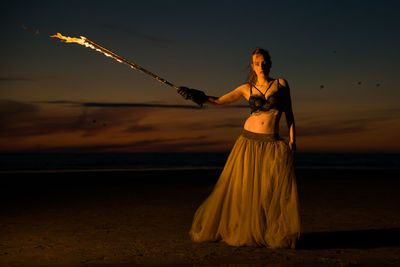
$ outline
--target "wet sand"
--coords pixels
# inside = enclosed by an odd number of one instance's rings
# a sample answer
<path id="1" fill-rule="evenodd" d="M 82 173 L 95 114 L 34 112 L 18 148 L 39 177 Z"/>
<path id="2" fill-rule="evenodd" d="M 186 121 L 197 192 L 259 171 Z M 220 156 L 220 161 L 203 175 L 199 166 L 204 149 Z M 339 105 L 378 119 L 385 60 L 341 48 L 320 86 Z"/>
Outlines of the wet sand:
<path id="1" fill-rule="evenodd" d="M 232 247 L 222 243 L 193 243 L 188 235 L 194 212 L 211 191 L 221 170 L 203 170 L 128 172 L 106 172 L 1 174 L 0 249 L 0 266 L 128 266 L 143 265 L 232 266 L 236 264 L 251 264 L 255 266 L 367 266 L 387 264 L 400 265 L 400 170 L 303 170 L 296 170 L 302 217 L 302 235 L 297 249 L 271 249 L 259 247 Z"/>

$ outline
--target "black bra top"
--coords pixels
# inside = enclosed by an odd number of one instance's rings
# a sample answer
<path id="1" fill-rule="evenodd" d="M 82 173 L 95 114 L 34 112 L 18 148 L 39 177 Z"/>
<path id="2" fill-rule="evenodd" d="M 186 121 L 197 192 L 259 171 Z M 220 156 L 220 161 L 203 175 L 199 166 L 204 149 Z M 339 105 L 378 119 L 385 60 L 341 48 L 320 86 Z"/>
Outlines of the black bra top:
<path id="1" fill-rule="evenodd" d="M 266 98 L 265 99 L 265 95 L 268 91 L 270 87 L 275 81 L 275 80 L 271 82 L 264 94 L 256 87 L 254 86 L 261 94 L 261 96 L 259 95 L 252 95 L 252 87 L 250 84 L 250 92 L 249 103 L 251 111 L 251 115 L 253 113 L 266 112 L 273 109 L 280 111 L 282 111 L 284 107 L 283 106 L 283 102 L 281 90 L 279 90 L 279 81 L 278 84 L 278 90 L 272 94 L 271 94 Z"/>

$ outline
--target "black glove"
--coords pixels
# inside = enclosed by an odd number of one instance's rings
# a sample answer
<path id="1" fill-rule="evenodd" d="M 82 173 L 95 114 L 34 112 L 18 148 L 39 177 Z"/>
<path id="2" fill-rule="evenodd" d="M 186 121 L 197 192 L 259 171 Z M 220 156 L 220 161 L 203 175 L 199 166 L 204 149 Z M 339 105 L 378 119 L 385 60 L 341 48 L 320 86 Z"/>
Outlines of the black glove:
<path id="1" fill-rule="evenodd" d="M 191 100 L 197 104 L 202 107 L 205 102 L 207 101 L 207 97 L 205 93 L 202 91 L 185 87 L 179 87 L 179 88 L 177 91 L 183 98 L 187 100 Z"/>

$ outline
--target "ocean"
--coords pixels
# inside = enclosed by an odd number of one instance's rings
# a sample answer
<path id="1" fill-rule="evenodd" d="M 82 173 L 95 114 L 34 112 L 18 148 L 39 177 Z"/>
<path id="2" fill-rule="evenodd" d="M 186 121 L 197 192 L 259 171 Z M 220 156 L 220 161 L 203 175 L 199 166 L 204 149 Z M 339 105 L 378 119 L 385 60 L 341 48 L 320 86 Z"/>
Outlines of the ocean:
<path id="1" fill-rule="evenodd" d="M 229 154 L 227 153 L 120 153 L 116 154 L 110 153 L 82 154 L 74 153 L 0 153 L 0 173 L 46 172 L 83 172 L 120 171 L 141 171 L 164 170 L 222 169 Z M 391 153 L 298 153 L 295 156 L 295 163 L 296 169 L 347 169 L 400 170 L 400 154 Z"/>

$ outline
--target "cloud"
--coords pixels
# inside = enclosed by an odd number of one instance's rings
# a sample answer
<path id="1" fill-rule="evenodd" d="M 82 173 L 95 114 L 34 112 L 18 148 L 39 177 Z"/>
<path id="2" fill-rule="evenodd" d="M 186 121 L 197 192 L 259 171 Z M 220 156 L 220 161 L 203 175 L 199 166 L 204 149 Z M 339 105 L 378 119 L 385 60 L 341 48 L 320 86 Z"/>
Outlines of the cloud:
<path id="1" fill-rule="evenodd" d="M 43 117 L 40 114 L 40 110 L 39 106 L 34 104 L 7 100 L 0 100 L 0 137 L 15 137 L 39 135 L 45 134 L 49 132 L 57 132 L 61 130 L 60 123 L 58 122 L 59 118 Z"/>
<path id="2" fill-rule="evenodd" d="M 119 108 L 115 109 L 101 108 L 92 109 L 85 106 L 77 105 L 81 108 L 80 113 L 48 112 L 41 106 L 36 104 L 5 100 L 0 100 L 0 137 L 22 137 L 43 135 L 81 131 L 83 137 L 95 136 L 114 129 L 126 129 L 127 132 L 134 133 L 135 129 L 139 132 L 148 132 L 157 129 L 153 126 L 140 124 L 147 114 L 146 110 L 134 108 L 134 112 L 132 112 L 132 107 Z M 67 102 L 62 101 L 63 105 Z"/>
<path id="3" fill-rule="evenodd" d="M 54 101 L 37 101 L 31 103 L 46 104 L 57 104 L 76 105 L 88 107 L 102 107 L 106 108 L 108 107 L 112 108 L 117 107 L 115 108 L 122 107 L 129 107 L 152 108 L 158 108 L 179 109 L 196 109 L 198 110 L 208 108 L 214 108 L 216 107 L 206 105 L 203 108 L 194 103 L 189 101 L 190 104 L 173 104 L 151 103 L 123 103 L 101 102 L 83 102 L 64 100 L 58 100 Z M 237 108 L 249 108 L 248 105 L 225 105 L 223 106 L 219 106 L 218 108 L 236 109 Z"/>
<path id="4" fill-rule="evenodd" d="M 243 120 L 239 120 L 233 119 L 235 120 L 229 120 L 229 122 L 219 123 L 215 124 L 212 126 L 210 127 L 217 128 L 242 128 L 244 123 Z"/>
<path id="5" fill-rule="evenodd" d="M 362 132 L 369 130 L 368 122 L 364 121 L 355 121 L 351 120 L 331 123 L 333 122 L 327 123 L 322 123 L 304 126 L 303 125 L 296 127 L 296 136 L 310 136 L 333 135 Z"/>
<path id="6" fill-rule="evenodd" d="M 30 81 L 34 81 L 34 79 L 27 77 L 0 77 L 0 82 L 17 82 Z"/>
<path id="7" fill-rule="evenodd" d="M 141 103 L 100 103 L 91 102 L 87 103 L 82 103 L 83 106 L 90 107 L 140 107 L 161 108 L 174 108 L 193 109 L 200 109 L 200 107 L 192 105 L 187 105 L 167 104 L 161 104 Z"/>
<path id="8" fill-rule="evenodd" d="M 9 123 L 13 122 L 14 121 L 19 121 L 23 119 L 29 119 L 32 117 L 37 116 L 35 115 L 39 112 L 39 108 L 36 105 L 28 103 L 20 102 L 9 100 L 0 99 L 0 129 L 4 127 Z"/>
<path id="9" fill-rule="evenodd" d="M 399 121 L 400 115 L 400 109 L 372 109 L 370 110 L 366 110 L 350 113 L 323 115 L 324 120 L 317 120 L 322 117 L 319 114 L 318 118 L 310 116 L 303 116 L 301 121 L 296 121 L 296 136 L 310 136 L 333 135 L 364 132 L 374 130 L 383 127 L 385 123 L 395 120 Z"/>
<path id="10" fill-rule="evenodd" d="M 125 132 L 132 133 L 140 133 L 154 131 L 158 129 L 154 126 L 150 125 L 143 125 L 135 124 L 125 129 Z"/>
<path id="11" fill-rule="evenodd" d="M 41 101 L 35 102 L 33 103 L 48 104 L 64 104 L 77 105 L 85 107 L 99 107 L 108 108 L 129 107 L 152 108 L 162 108 L 183 109 L 201 109 L 200 107 L 195 105 L 196 104 L 190 105 L 167 104 L 144 103 L 120 103 L 98 102 L 80 102 L 63 100 L 59 100 L 57 101 Z"/>
<path id="12" fill-rule="evenodd" d="M 228 119 L 224 119 L 224 122 L 207 122 L 207 125 L 206 123 L 208 129 L 231 128 L 242 128 L 244 123 L 245 122 L 241 119 L 235 118 L 232 118 Z M 188 122 L 186 123 L 182 123 L 181 128 L 188 130 L 204 130 L 205 128 L 204 123 L 199 124 L 198 122 Z"/>
<path id="13" fill-rule="evenodd" d="M 194 137 L 163 138 L 158 138 L 143 140 L 141 140 L 119 144 L 90 145 L 86 146 L 74 146 L 62 147 L 64 146 L 40 149 L 36 149 L 35 151 L 45 152 L 82 153 L 111 152 L 133 152 L 131 151 L 140 152 L 179 152 L 186 151 L 198 148 L 211 147 L 221 145 L 221 141 L 206 141 L 206 136 L 198 136 Z"/>
<path id="14" fill-rule="evenodd" d="M 121 25 L 111 24 L 103 24 L 99 26 L 103 28 L 104 29 L 109 30 L 116 31 L 129 34 L 141 39 L 147 41 L 155 43 L 168 43 L 172 41 L 169 39 L 153 35 L 145 34 L 137 31 L 130 27 L 125 26 Z"/>
<path id="15" fill-rule="evenodd" d="M 130 133 L 136 133 L 153 132 L 159 130 L 156 125 L 142 123 L 149 112 L 148 108 L 187 109 L 202 109 L 194 105 L 157 104 L 151 103 L 119 103 L 97 102 L 80 102 L 64 100 L 33 102 L 37 104 L 5 100 L 0 100 L 0 137 L 20 137 L 80 131 L 83 137 L 96 136 L 105 132 L 117 131 L 121 134 Z M 296 136 L 311 136 L 334 135 L 371 131 L 380 127 L 387 127 L 392 120 L 398 120 L 400 116 L 400 109 L 385 109 L 375 110 L 371 109 L 357 112 L 336 114 L 327 114 L 315 116 L 297 116 L 301 120 L 296 120 Z M 72 105 L 81 108 L 81 113 L 73 115 L 68 113 L 64 114 L 47 113 L 41 114 L 41 108 L 46 107 L 38 104 Z M 206 124 L 208 129 L 227 128 L 238 128 L 243 126 L 243 119 L 231 118 L 222 122 L 210 121 Z M 204 125 L 196 122 L 182 122 L 184 130 L 204 130 Z M 280 134 L 286 134 L 286 128 L 282 128 Z"/>
<path id="16" fill-rule="evenodd" d="M 19 141 L 26 137 L 41 136 L 44 138 L 28 139 L 27 143 L 36 142 L 34 146 L 24 145 L 26 150 L 30 150 L 49 152 L 90 152 L 171 151 L 199 151 L 225 149 L 230 143 L 230 139 L 223 142 L 212 140 L 204 135 L 206 130 L 208 135 L 212 135 L 214 130 L 227 129 L 222 131 L 230 131 L 242 127 L 244 120 L 236 117 L 226 118 L 222 121 L 213 116 L 204 117 L 201 121 L 178 118 L 172 116 L 178 112 L 171 112 L 171 121 L 165 121 L 164 108 L 201 109 L 194 105 L 179 105 L 144 103 L 120 103 L 64 101 L 20 102 L 8 100 L 0 100 L 0 136 L 2 140 Z M 343 134 L 367 132 L 386 127 L 390 129 L 399 128 L 400 109 L 390 109 L 374 110 L 373 109 L 347 113 L 318 114 L 310 117 L 307 113 L 296 117 L 296 135 L 300 137 L 330 136 Z M 52 139 L 53 148 L 41 149 L 48 146 L 47 141 Z M 64 140 L 67 133 L 73 140 Z M 150 108 L 162 108 L 154 111 Z M 149 114 L 154 117 L 148 120 Z"/>

